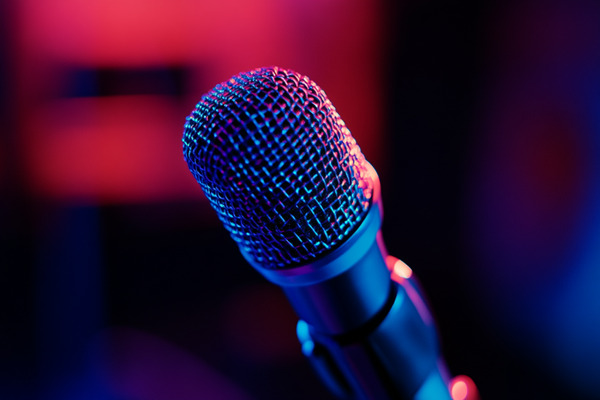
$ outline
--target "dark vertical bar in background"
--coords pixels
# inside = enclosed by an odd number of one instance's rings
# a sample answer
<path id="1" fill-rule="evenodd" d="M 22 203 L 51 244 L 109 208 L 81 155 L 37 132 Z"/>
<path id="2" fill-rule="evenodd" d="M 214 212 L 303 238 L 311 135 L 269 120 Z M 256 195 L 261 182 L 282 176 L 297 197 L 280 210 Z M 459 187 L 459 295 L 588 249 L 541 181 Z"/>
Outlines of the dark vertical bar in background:
<path id="1" fill-rule="evenodd" d="M 14 38 L 16 29 L 14 19 L 14 2 L 9 0 L 0 0 L 0 398 L 18 400 L 32 399 L 35 391 L 36 360 L 35 349 L 34 291 L 33 287 L 34 275 L 31 250 L 32 238 L 30 211 L 31 204 L 24 188 L 22 168 L 19 157 L 18 138 L 19 123 L 15 96 L 17 89 L 14 78 L 16 71 Z"/>
<path id="2" fill-rule="evenodd" d="M 104 325 L 104 287 L 99 207 L 91 205 L 59 205 L 48 211 L 40 233 L 37 264 L 37 333 L 39 345 L 40 379 L 40 400 L 72 400 L 83 399 L 92 400 L 109 399 L 107 389 L 101 381 L 102 362 L 96 353 L 97 337 Z"/>
<path id="3" fill-rule="evenodd" d="M 453 374 L 469 374 L 482 388 L 482 396 L 486 399 L 483 364 L 487 370 L 494 368 L 478 357 L 489 350 L 487 339 L 483 337 L 468 296 L 468 281 L 465 276 L 462 248 L 462 205 L 465 192 L 465 171 L 478 114 L 479 100 L 482 93 L 486 54 L 486 25 L 493 2 L 464 1 L 460 2 L 408 0 L 404 2 L 385 1 L 387 35 L 385 71 L 389 84 L 386 88 L 386 140 L 388 144 L 389 176 L 382 189 L 385 206 L 384 233 L 389 249 L 411 266 L 422 283 L 431 302 L 441 336 L 443 351 Z"/>
<path id="4" fill-rule="evenodd" d="M 457 230 L 461 223 L 458 212 L 464 187 L 463 176 L 468 148 L 477 114 L 477 96 L 481 94 L 481 80 L 483 71 L 485 10 L 481 2 L 407 1 L 400 4 L 387 2 L 388 47 L 386 65 L 389 84 L 386 88 L 387 122 L 387 140 L 391 147 L 392 187 L 384 188 L 387 202 L 394 201 L 386 210 L 386 219 L 409 223 L 400 229 L 393 229 L 388 237 L 396 236 L 408 253 L 415 251 L 422 255 L 426 268 L 449 269 L 437 261 L 458 258 L 455 249 L 459 248 Z"/>
<path id="5" fill-rule="evenodd" d="M 101 365 L 98 361 L 94 346 L 94 336 L 102 327 L 103 287 L 98 208 L 94 206 L 76 206 L 61 204 L 52 204 L 46 199 L 34 197 L 27 185 L 20 143 L 21 127 L 19 117 L 27 114 L 29 105 L 18 103 L 17 94 L 19 89 L 14 78 L 18 73 L 16 40 L 17 32 L 15 2 L 8 0 L 0 0 L 0 399 L 21 400 L 41 399 L 46 400 L 107 400 L 106 390 L 99 381 Z"/>

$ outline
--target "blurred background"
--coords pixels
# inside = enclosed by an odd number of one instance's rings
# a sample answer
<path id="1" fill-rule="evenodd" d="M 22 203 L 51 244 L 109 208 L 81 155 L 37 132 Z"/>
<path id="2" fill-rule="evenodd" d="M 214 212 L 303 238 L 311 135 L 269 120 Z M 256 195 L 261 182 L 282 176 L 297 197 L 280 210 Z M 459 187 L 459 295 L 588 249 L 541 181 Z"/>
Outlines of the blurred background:
<path id="1" fill-rule="evenodd" d="M 384 236 L 389 251 L 409 264 L 423 283 L 437 319 L 444 353 L 453 375 L 468 374 L 477 384 L 483 399 L 599 399 L 600 387 L 600 3 L 589 0 L 512 1 L 258 0 L 118 0 L 1 0 L 0 13 L 0 400 L 331 399 L 303 358 L 295 337 L 295 317 L 280 291 L 248 266 L 208 205 L 181 158 L 182 125 L 201 95 L 231 75 L 261 66 L 278 65 L 308 75 L 326 91 L 381 178 L 385 209 Z"/>

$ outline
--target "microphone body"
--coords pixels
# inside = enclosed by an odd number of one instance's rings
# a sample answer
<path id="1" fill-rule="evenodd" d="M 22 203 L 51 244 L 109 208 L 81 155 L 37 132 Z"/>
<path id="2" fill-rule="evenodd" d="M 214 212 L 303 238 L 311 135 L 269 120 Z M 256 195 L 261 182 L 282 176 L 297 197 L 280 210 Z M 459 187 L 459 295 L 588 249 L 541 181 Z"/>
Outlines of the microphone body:
<path id="1" fill-rule="evenodd" d="M 435 325 L 415 280 L 401 261 L 387 254 L 380 230 L 383 212 L 378 175 L 366 160 L 337 113 L 320 88 L 307 78 L 275 67 L 242 74 L 217 87 L 203 98 L 187 121 L 184 133 L 184 155 L 190 169 L 248 262 L 267 279 L 281 287 L 298 315 L 297 333 L 303 352 L 328 388 L 341 399 L 450 399 L 446 371 L 440 353 Z"/>
<path id="2" fill-rule="evenodd" d="M 324 383 L 337 397 L 347 399 L 449 399 L 446 371 L 439 350 L 437 334 L 431 315 L 421 295 L 417 283 L 412 276 L 392 274 L 395 265 L 405 266 L 401 261 L 387 254 L 380 230 L 383 211 L 378 180 L 375 171 L 371 168 L 374 185 L 373 204 L 357 231 L 338 249 L 313 263 L 299 267 L 285 273 L 262 268 L 250 256 L 246 258 L 264 277 L 281 287 L 300 318 L 296 331 L 304 353 Z"/>

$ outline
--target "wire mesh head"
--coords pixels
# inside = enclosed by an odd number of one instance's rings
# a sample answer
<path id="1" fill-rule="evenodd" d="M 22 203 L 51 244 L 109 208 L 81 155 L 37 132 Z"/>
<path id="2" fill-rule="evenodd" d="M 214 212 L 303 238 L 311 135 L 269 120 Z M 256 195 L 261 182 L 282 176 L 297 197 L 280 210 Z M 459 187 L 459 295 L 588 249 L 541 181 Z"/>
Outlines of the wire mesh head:
<path id="1" fill-rule="evenodd" d="M 291 71 L 275 67 L 263 68 L 240 74 L 217 86 L 203 97 L 186 121 L 183 138 L 184 156 L 191 171 L 221 220 L 241 249 L 256 264 L 268 269 L 292 268 L 310 263 L 339 246 L 359 225 L 369 208 L 373 190 L 373 183 L 368 164 L 351 134 L 324 92 L 308 78 Z"/>

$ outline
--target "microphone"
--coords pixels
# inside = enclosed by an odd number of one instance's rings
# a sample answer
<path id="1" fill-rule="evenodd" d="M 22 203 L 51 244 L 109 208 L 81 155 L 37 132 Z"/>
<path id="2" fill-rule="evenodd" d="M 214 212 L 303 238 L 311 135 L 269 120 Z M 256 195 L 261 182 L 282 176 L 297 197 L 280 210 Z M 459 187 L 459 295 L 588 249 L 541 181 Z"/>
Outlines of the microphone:
<path id="1" fill-rule="evenodd" d="M 281 287 L 298 315 L 297 334 L 304 353 L 328 388 L 340 398 L 363 399 L 450 399 L 446 369 L 440 353 L 435 325 L 410 269 L 401 261 L 387 254 L 380 230 L 383 213 L 378 177 L 323 90 L 307 77 L 290 70 L 270 66 L 239 74 L 205 94 L 186 121 L 183 137 L 183 154 L 190 170 L 246 260 L 267 279 Z"/>

